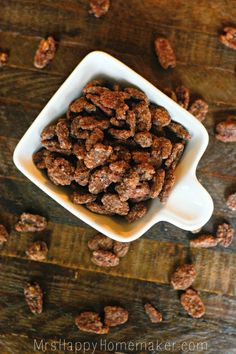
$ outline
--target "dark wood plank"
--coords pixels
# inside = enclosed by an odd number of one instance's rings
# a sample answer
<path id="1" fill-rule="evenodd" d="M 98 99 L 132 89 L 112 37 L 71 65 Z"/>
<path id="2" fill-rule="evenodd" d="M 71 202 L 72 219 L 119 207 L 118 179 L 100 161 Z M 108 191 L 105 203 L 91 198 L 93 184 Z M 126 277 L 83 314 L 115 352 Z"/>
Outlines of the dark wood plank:
<path id="1" fill-rule="evenodd" d="M 126 257 L 122 259 L 119 266 L 109 269 L 96 267 L 90 260 L 91 254 L 87 246 L 88 240 L 97 232 L 91 228 L 49 223 L 48 230 L 41 235 L 17 234 L 12 227 L 10 240 L 0 252 L 1 255 L 26 259 L 25 251 L 27 247 L 33 239 L 42 239 L 49 243 L 49 251 L 48 258 L 44 263 L 60 265 L 69 268 L 89 271 L 97 273 L 101 272 L 114 276 L 168 284 L 170 276 L 177 264 L 192 260 L 196 267 L 198 276 L 194 284 L 195 288 L 201 290 L 223 294 L 236 295 L 236 253 L 225 252 L 220 248 L 216 248 L 211 250 L 191 249 L 180 244 L 175 244 L 158 240 L 148 240 L 143 238 L 131 243 L 131 249 Z M 17 217 L 12 217 L 8 216 L 8 222 L 12 225 L 16 224 Z M 217 272 L 213 271 L 218 268 Z"/>
<path id="2" fill-rule="evenodd" d="M 74 341 L 82 341 L 99 342 L 100 338 L 95 335 L 79 332 L 74 323 L 74 317 L 81 311 L 88 309 L 102 312 L 103 306 L 110 304 L 119 304 L 129 309 L 130 317 L 128 324 L 116 329 L 111 329 L 110 334 L 106 336 L 107 341 L 135 341 L 135 343 L 159 341 L 175 341 L 180 345 L 183 341 L 194 342 L 206 341 L 209 349 L 208 353 L 213 353 L 216 346 L 220 352 L 231 352 L 235 344 L 235 335 L 234 318 L 236 310 L 236 304 L 234 298 L 201 293 L 206 305 L 207 311 L 204 318 L 197 320 L 190 319 L 181 307 L 178 297 L 178 293 L 165 286 L 159 286 L 155 284 L 128 279 L 112 278 L 105 275 L 81 271 L 75 278 L 75 273 L 59 267 L 56 268 L 35 263 L 34 267 L 29 267 L 30 263 L 24 261 L 2 258 L 0 280 L 4 280 L 0 304 L 3 309 L 1 318 L 0 329 L 6 337 L 13 333 L 29 336 L 29 341 L 36 337 L 48 339 L 56 339 L 63 338 Z M 24 301 L 22 290 L 26 282 L 32 279 L 37 279 L 43 287 L 45 296 L 45 310 L 41 316 L 34 316 L 30 314 Z M 162 311 L 164 320 L 160 325 L 150 325 L 143 310 L 144 301 L 150 301 Z M 17 311 L 17 321 L 14 319 Z M 220 333 L 224 333 L 223 337 Z"/>

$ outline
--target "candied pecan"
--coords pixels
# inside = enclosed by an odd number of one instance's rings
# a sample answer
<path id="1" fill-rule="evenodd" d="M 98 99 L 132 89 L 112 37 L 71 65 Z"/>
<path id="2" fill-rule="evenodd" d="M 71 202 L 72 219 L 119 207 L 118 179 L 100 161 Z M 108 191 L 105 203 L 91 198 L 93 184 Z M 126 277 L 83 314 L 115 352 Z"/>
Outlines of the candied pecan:
<path id="1" fill-rule="evenodd" d="M 78 142 L 73 145 L 73 151 L 72 149 L 73 154 L 77 157 L 78 160 L 84 160 L 85 157 L 87 153 L 86 149 L 83 143 L 82 142 Z"/>
<path id="2" fill-rule="evenodd" d="M 135 163 L 140 164 L 148 162 L 150 158 L 150 154 L 149 152 L 141 151 L 133 151 L 132 154 L 132 158 Z"/>
<path id="3" fill-rule="evenodd" d="M 176 67 L 176 59 L 175 54 L 168 40 L 164 38 L 157 38 L 154 43 L 155 45 L 155 51 L 157 56 L 159 60 L 160 65 L 165 69 L 172 68 Z"/>
<path id="4" fill-rule="evenodd" d="M 162 137 L 158 137 L 154 136 L 153 139 L 153 143 L 152 147 L 153 151 L 153 157 L 157 155 L 158 157 L 159 155 L 162 159 L 166 159 L 170 156 L 172 149 L 172 144 L 170 140 L 166 138 Z"/>
<path id="5" fill-rule="evenodd" d="M 102 111 L 108 116 L 112 116 L 113 114 L 113 110 L 102 105 L 100 99 L 100 97 L 98 95 L 88 94 L 86 96 L 87 100 L 88 99 L 97 107 Z"/>
<path id="6" fill-rule="evenodd" d="M 89 210 L 95 213 L 102 215 L 113 215 L 115 214 L 107 210 L 105 206 L 102 204 L 98 202 L 89 202 L 91 203 L 87 203 L 86 206 Z"/>
<path id="7" fill-rule="evenodd" d="M 151 107 L 150 111 L 151 111 L 152 120 L 153 124 L 159 127 L 163 127 L 168 125 L 171 122 L 171 118 L 168 112 L 165 108 L 160 106 L 161 107 Z"/>
<path id="8" fill-rule="evenodd" d="M 194 281 L 196 277 L 196 272 L 195 267 L 191 264 L 184 264 L 180 266 L 179 266 L 172 275 L 171 278 L 171 284 L 175 290 L 184 290 L 190 287 Z"/>
<path id="9" fill-rule="evenodd" d="M 150 194 L 150 188 L 148 183 L 147 182 L 144 182 L 140 183 L 136 186 L 135 190 L 131 193 L 130 197 L 131 201 L 137 203 L 141 201 L 147 200 Z"/>
<path id="10" fill-rule="evenodd" d="M 102 105 L 108 108 L 115 109 L 115 110 L 119 108 L 124 102 L 125 99 L 129 99 L 130 97 L 130 96 L 127 92 L 117 91 L 105 91 L 101 94 L 100 99 L 100 101 Z M 128 108 L 127 109 L 128 111 Z"/>
<path id="11" fill-rule="evenodd" d="M 229 119 L 225 121 L 223 121 L 221 122 L 216 125 L 216 136 L 215 134 L 216 139 L 217 139 L 223 142 L 236 142 L 236 119 Z"/>
<path id="12" fill-rule="evenodd" d="M 106 236 L 101 234 L 98 234 L 93 237 L 93 238 L 88 241 L 88 246 L 90 250 L 95 251 L 99 250 L 111 251 L 113 248 L 113 240 Z"/>
<path id="13" fill-rule="evenodd" d="M 130 243 L 124 242 L 114 241 L 114 245 L 113 250 L 114 254 L 120 258 L 124 257 L 128 252 L 130 245 Z"/>
<path id="14" fill-rule="evenodd" d="M 104 164 L 108 159 L 112 153 L 113 149 L 111 146 L 106 146 L 100 143 L 94 145 L 92 149 L 88 152 L 84 160 L 84 162 L 87 168 L 92 169 L 99 166 Z"/>
<path id="15" fill-rule="evenodd" d="M 162 158 L 159 154 L 157 150 L 153 150 L 151 153 L 151 155 L 148 161 L 155 169 L 161 168 L 160 167 L 162 164 Z"/>
<path id="16" fill-rule="evenodd" d="M 139 132 L 135 134 L 134 138 L 135 142 L 141 146 L 142 148 L 146 148 L 151 146 L 152 144 L 152 136 L 150 132 L 146 131 L 147 132 Z"/>
<path id="17" fill-rule="evenodd" d="M 152 118 L 150 110 L 147 102 L 146 101 L 142 101 L 137 104 L 134 105 L 133 110 L 136 115 L 137 125 L 137 130 L 140 131 L 148 131 L 151 129 L 152 125 Z"/>
<path id="18" fill-rule="evenodd" d="M 87 113 L 91 113 L 96 111 L 96 109 L 95 105 L 90 102 L 84 97 L 80 97 L 74 101 L 69 105 L 68 114 L 70 117 L 70 113 L 81 113 L 82 111 L 86 111 Z"/>
<path id="19" fill-rule="evenodd" d="M 80 313 L 80 315 L 76 317 L 75 322 L 76 325 L 81 331 L 99 334 L 105 334 L 109 333 L 109 327 L 103 325 L 101 321 L 100 317 L 97 313 L 86 311 L 88 312 L 84 312 Z"/>
<path id="20" fill-rule="evenodd" d="M 56 135 L 57 135 L 60 146 L 62 149 L 69 150 L 72 148 L 72 144 L 69 137 L 69 130 L 67 125 L 67 121 L 64 119 L 60 119 L 62 120 L 59 120 L 56 126 Z"/>
<path id="21" fill-rule="evenodd" d="M 236 50 L 236 28 L 234 27 L 225 27 L 224 30 L 224 34 L 220 35 L 219 38 L 220 42 L 226 46 L 232 49 Z"/>
<path id="22" fill-rule="evenodd" d="M 54 58 L 56 50 L 56 44 L 54 39 L 50 36 L 46 39 L 43 39 L 40 41 L 39 46 L 35 54 L 34 61 L 34 66 L 39 69 L 43 69 L 49 62 L 50 61 Z"/>
<path id="23" fill-rule="evenodd" d="M 178 86 L 175 91 L 176 92 L 177 102 L 180 106 L 186 109 L 188 109 L 190 99 L 190 95 L 189 90 L 188 88 L 182 85 L 183 86 Z"/>
<path id="24" fill-rule="evenodd" d="M 52 182 L 56 185 L 70 185 L 74 177 L 75 168 L 74 167 L 70 162 L 65 159 L 61 157 L 56 157 L 53 161 L 47 170 L 48 176 Z"/>
<path id="25" fill-rule="evenodd" d="M 197 248 L 206 248 L 215 247 L 218 243 L 219 242 L 217 238 L 211 235 L 207 235 L 203 234 L 204 235 L 201 235 L 196 238 L 191 240 L 190 243 L 190 247 Z"/>
<path id="26" fill-rule="evenodd" d="M 113 128 L 110 128 L 108 131 L 110 135 L 112 135 L 115 139 L 126 140 L 132 136 L 132 132 L 131 130 L 127 130 L 123 129 L 122 130 Z"/>
<path id="27" fill-rule="evenodd" d="M 26 302 L 30 310 L 33 314 L 41 314 L 43 310 L 43 294 L 41 289 L 38 283 L 29 284 L 29 282 L 24 289 L 24 294 Z"/>
<path id="28" fill-rule="evenodd" d="M 97 170 L 93 173 L 92 174 L 90 178 L 88 188 L 90 193 L 94 194 L 98 194 L 106 190 L 106 189 L 112 182 L 111 178 L 110 177 L 110 172 L 108 167 L 106 166 Z"/>
<path id="29" fill-rule="evenodd" d="M 127 201 L 131 196 L 134 192 L 139 182 L 139 177 L 137 172 L 132 170 L 130 170 L 124 177 L 122 181 L 116 185 L 115 189 L 118 193 L 120 197 L 121 201 Z"/>
<path id="30" fill-rule="evenodd" d="M 229 195 L 226 201 L 226 203 L 229 209 L 232 209 L 230 210 L 235 211 L 236 209 L 236 193 L 233 193 Z"/>
<path id="31" fill-rule="evenodd" d="M 84 186 L 88 185 L 90 176 L 90 171 L 82 162 L 81 164 L 78 160 L 77 166 L 75 170 L 74 177 L 74 179 L 79 185 Z"/>
<path id="32" fill-rule="evenodd" d="M 45 158 L 51 154 L 52 153 L 44 148 L 43 148 L 37 152 L 33 154 L 33 161 L 37 168 L 40 169 L 45 169 L 47 168 L 45 160 L 47 159 Z"/>
<path id="33" fill-rule="evenodd" d="M 64 155 L 69 155 L 71 154 L 71 150 L 66 150 L 61 148 L 59 142 L 57 140 L 51 139 L 53 140 L 42 140 L 41 143 L 46 149 L 52 152 L 57 152 Z"/>
<path id="34" fill-rule="evenodd" d="M 19 232 L 37 232 L 42 231 L 46 228 L 47 224 L 46 218 L 39 215 L 35 215 L 28 213 L 23 213 L 20 215 L 20 219 L 18 222 L 15 226 L 15 230 Z"/>
<path id="35" fill-rule="evenodd" d="M 81 205 L 79 204 L 84 204 L 95 201 L 96 200 L 96 196 L 90 193 L 82 192 L 73 192 L 71 196 L 70 197 L 71 201 L 75 204 Z"/>
<path id="36" fill-rule="evenodd" d="M 148 303 L 147 302 L 144 306 L 145 311 L 149 318 L 152 323 L 160 323 L 162 320 L 162 315 L 152 304 Z"/>
<path id="37" fill-rule="evenodd" d="M 126 120 L 127 116 L 127 113 L 129 109 L 129 106 L 127 104 L 123 103 L 116 109 L 116 116 L 117 120 Z"/>
<path id="38" fill-rule="evenodd" d="M 110 163 L 109 168 L 110 169 L 109 174 L 109 179 L 114 183 L 120 182 L 125 173 L 128 169 L 129 168 L 129 164 L 125 161 L 124 160 L 120 161 L 119 160 L 112 163 Z"/>
<path id="39" fill-rule="evenodd" d="M 134 168 L 134 170 L 138 173 L 140 181 L 148 181 L 152 179 L 154 174 L 155 174 L 155 170 L 153 166 L 149 163 L 140 163 L 142 164 L 137 164 Z"/>
<path id="40" fill-rule="evenodd" d="M 118 145 L 119 146 L 114 146 L 113 151 L 109 159 L 109 162 L 114 162 L 118 160 L 123 160 L 127 162 L 129 162 L 131 159 L 131 155 L 128 149 L 124 146 Z"/>
<path id="41" fill-rule="evenodd" d="M 172 89 L 168 88 L 164 88 L 163 92 L 174 101 L 177 102 L 177 97 L 175 93 Z"/>
<path id="42" fill-rule="evenodd" d="M 110 124 L 110 120 L 106 119 L 99 120 L 92 116 L 87 116 L 85 117 L 81 117 L 79 120 L 78 124 L 79 128 L 83 129 L 84 130 L 94 130 L 95 128 L 99 128 L 103 130 L 108 128 Z"/>
<path id="43" fill-rule="evenodd" d="M 89 132 L 80 128 L 80 123 L 81 116 L 77 116 L 72 120 L 71 127 L 71 135 L 76 138 L 81 139 L 87 139 L 89 136 Z"/>
<path id="44" fill-rule="evenodd" d="M 227 247 L 232 243 L 234 236 L 234 230 L 232 226 L 226 223 L 221 223 L 223 224 L 218 225 L 216 236 L 217 236 L 218 242 L 220 245 L 226 248 Z"/>
<path id="45" fill-rule="evenodd" d="M 95 80 L 97 79 L 93 80 L 87 83 L 83 89 L 83 94 L 94 93 L 94 89 L 96 90 L 97 88 L 101 88 L 103 86 L 104 82 L 103 80 Z"/>
<path id="46" fill-rule="evenodd" d="M 165 179 L 162 190 L 161 191 L 159 195 L 159 196 L 161 203 L 166 203 L 167 200 L 173 188 L 175 181 L 175 173 L 173 169 L 171 169 L 167 171 L 165 175 Z"/>
<path id="47" fill-rule="evenodd" d="M 9 57 L 8 53 L 1 50 L 0 51 L 0 68 L 1 68 L 6 65 L 6 64 L 8 61 Z"/>
<path id="48" fill-rule="evenodd" d="M 190 140 L 191 138 L 191 137 L 188 131 L 179 123 L 171 122 L 168 126 L 168 128 L 180 138 L 184 140 Z"/>
<path id="49" fill-rule="evenodd" d="M 136 128 L 136 116 L 134 112 L 132 111 L 128 111 L 127 116 L 127 120 L 126 118 L 127 123 L 129 126 L 131 132 L 131 136 L 134 136 Z"/>
<path id="50" fill-rule="evenodd" d="M 9 235 L 4 225 L 0 224 L 0 245 L 2 245 L 5 241 L 6 243 L 9 237 Z"/>
<path id="51" fill-rule="evenodd" d="M 165 179 L 165 171 L 162 169 L 158 169 L 160 170 L 157 170 L 151 182 L 150 193 L 150 198 L 154 199 L 155 198 L 159 195 L 163 187 L 163 186 Z"/>
<path id="52" fill-rule="evenodd" d="M 118 265 L 119 263 L 119 257 L 112 253 L 113 252 L 101 250 L 99 249 L 100 250 L 93 251 L 91 261 L 95 264 L 101 267 L 113 267 Z"/>
<path id="53" fill-rule="evenodd" d="M 123 120 L 118 120 L 117 118 L 113 117 L 110 119 L 110 123 L 115 126 L 120 128 L 124 128 L 126 124 L 127 123 Z"/>
<path id="54" fill-rule="evenodd" d="M 110 6 L 110 0 L 90 0 L 90 9 L 89 13 L 94 15 L 96 18 L 100 18 L 100 17 L 105 15 L 108 11 Z"/>
<path id="55" fill-rule="evenodd" d="M 128 321 L 128 317 L 129 315 L 127 310 L 121 307 L 117 306 L 106 306 L 104 309 L 104 315 L 105 313 L 104 319 L 105 325 L 109 327 L 114 327 L 125 323 Z"/>
<path id="56" fill-rule="evenodd" d="M 133 205 L 130 210 L 126 217 L 126 219 L 130 224 L 138 219 L 143 217 L 147 212 L 147 205 L 142 202 L 141 202 Z"/>
<path id="57" fill-rule="evenodd" d="M 208 105 L 205 101 L 201 99 L 196 99 L 192 104 L 189 109 L 189 112 L 195 116 L 198 120 L 202 122 L 206 117 L 207 112 L 208 114 Z"/>
<path id="58" fill-rule="evenodd" d="M 125 201 L 121 201 L 118 194 L 117 194 L 108 193 L 104 194 L 101 200 L 106 209 L 110 212 L 120 215 L 127 215 L 129 211 L 129 204 Z"/>
<path id="59" fill-rule="evenodd" d="M 89 137 L 87 138 L 85 143 L 86 149 L 87 151 L 91 150 L 91 149 L 95 144 L 100 143 L 102 142 L 104 138 L 104 134 L 102 130 L 98 128 L 95 128 L 91 133 Z"/>
<path id="60" fill-rule="evenodd" d="M 48 250 L 47 244 L 43 241 L 36 241 L 29 246 L 26 251 L 26 255 L 31 259 L 37 261 L 41 261 L 45 260 L 47 256 Z"/>
<path id="61" fill-rule="evenodd" d="M 171 168 L 175 169 L 181 158 L 184 150 L 184 144 L 180 143 L 177 143 L 173 145 L 171 153 L 167 160 L 165 162 L 165 166 L 169 168 L 171 167 Z"/>
<path id="62" fill-rule="evenodd" d="M 134 100 L 145 101 L 147 103 L 148 103 L 148 99 L 145 93 L 140 90 L 136 88 L 130 87 L 127 88 L 126 87 L 124 91 L 129 94 L 131 98 L 136 99 Z"/>
<path id="63" fill-rule="evenodd" d="M 50 125 L 44 128 L 42 132 L 41 133 L 41 140 L 48 140 L 53 139 L 56 135 L 56 128 L 57 124 L 53 124 L 51 125 Z"/>
<path id="64" fill-rule="evenodd" d="M 196 291 L 192 289 L 187 289 L 181 296 L 180 300 L 182 305 L 189 315 L 194 318 L 198 318 L 202 317 L 205 313 L 205 307 L 201 299 Z"/>

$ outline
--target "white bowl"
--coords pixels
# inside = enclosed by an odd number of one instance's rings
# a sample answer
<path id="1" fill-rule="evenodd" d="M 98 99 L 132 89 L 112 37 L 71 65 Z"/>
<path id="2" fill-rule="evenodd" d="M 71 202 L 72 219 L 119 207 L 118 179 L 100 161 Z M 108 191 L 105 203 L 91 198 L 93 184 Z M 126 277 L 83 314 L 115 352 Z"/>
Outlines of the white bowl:
<path id="1" fill-rule="evenodd" d="M 161 221 L 165 221 L 185 230 L 195 230 L 203 226 L 211 217 L 213 210 L 213 203 L 211 197 L 198 181 L 196 177 L 196 168 L 208 144 L 208 133 L 202 124 L 188 112 L 131 69 L 113 57 L 103 52 L 96 51 L 87 55 L 79 64 L 50 100 L 27 131 L 18 144 L 14 152 L 13 160 L 18 169 L 29 179 L 58 203 L 77 217 L 99 231 L 113 239 L 121 241 L 131 241 L 137 239 L 155 224 Z M 32 160 L 32 154 L 41 148 L 40 135 L 43 128 L 66 112 L 68 105 L 81 94 L 83 88 L 87 82 L 97 77 L 107 76 L 113 80 L 125 82 L 138 87 L 146 93 L 150 101 L 162 106 L 168 110 L 173 120 L 178 122 L 185 126 L 193 137 L 188 143 L 183 157 L 176 170 L 177 180 L 174 188 L 166 204 L 162 205 L 158 200 L 153 200 L 147 213 L 143 218 L 131 224 L 117 217 L 103 216 L 92 213 L 84 207 L 75 205 L 71 202 L 63 188 L 55 186 L 35 166 Z"/>

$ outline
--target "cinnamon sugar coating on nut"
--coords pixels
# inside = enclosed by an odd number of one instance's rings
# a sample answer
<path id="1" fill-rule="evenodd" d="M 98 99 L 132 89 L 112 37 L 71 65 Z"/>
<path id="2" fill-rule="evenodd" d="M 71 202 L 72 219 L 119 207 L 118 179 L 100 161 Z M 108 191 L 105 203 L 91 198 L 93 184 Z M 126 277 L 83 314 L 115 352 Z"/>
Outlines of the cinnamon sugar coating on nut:
<path id="1" fill-rule="evenodd" d="M 39 215 L 36 215 L 28 213 L 23 213 L 20 215 L 20 219 L 18 222 L 15 226 L 15 230 L 19 232 L 38 232 L 42 231 L 46 228 L 47 224 L 46 218 Z"/>
<path id="2" fill-rule="evenodd" d="M 104 325 L 101 321 L 100 317 L 97 313 L 88 311 L 87 312 L 83 312 L 78 315 L 75 320 L 76 325 L 79 329 L 80 330 L 84 332 L 99 334 L 108 334 L 109 332 L 109 327 L 105 326 Z"/>
<path id="3" fill-rule="evenodd" d="M 224 33 L 221 35 L 220 35 L 219 39 L 221 43 L 230 48 L 236 50 L 236 27 L 225 27 L 224 29 Z"/>
<path id="4" fill-rule="evenodd" d="M 144 307 L 145 311 L 149 318 L 152 323 L 160 323 L 162 320 L 162 315 L 152 304 L 148 303 L 146 303 Z"/>
<path id="5" fill-rule="evenodd" d="M 7 242 L 7 241 L 9 237 L 9 235 L 4 225 L 0 224 L 0 247 L 3 243 Z"/>
<path id="6" fill-rule="evenodd" d="M 32 260 L 38 261 L 42 261 L 46 259 L 48 251 L 48 249 L 47 244 L 43 241 L 35 241 L 28 247 L 26 251 L 26 255 Z"/>
<path id="7" fill-rule="evenodd" d="M 205 313 L 205 307 L 200 297 L 196 291 L 192 289 L 187 289 L 181 296 L 180 300 L 183 307 L 191 317 L 195 318 L 199 318 L 203 316 Z"/>
<path id="8" fill-rule="evenodd" d="M 34 61 L 34 66 L 39 69 L 42 69 L 54 58 L 56 50 L 56 44 L 54 39 L 50 36 L 46 39 L 43 39 L 41 40 L 38 48 L 35 54 Z"/>
<path id="9" fill-rule="evenodd" d="M 235 211 L 236 209 L 236 193 L 233 193 L 229 195 L 226 201 L 226 203 L 229 209 L 232 209 L 230 210 Z"/>
<path id="10" fill-rule="evenodd" d="M 195 267 L 191 264 L 184 264 L 180 266 L 179 266 L 172 275 L 171 278 L 171 284 L 175 290 L 184 290 L 190 287 L 194 281 L 196 277 L 197 274 L 196 273 Z"/>
<path id="11" fill-rule="evenodd" d="M 110 5 L 110 0 L 91 0 L 89 1 L 90 5 L 90 9 L 89 13 L 94 15 L 97 18 L 99 18 L 103 16 L 108 12 Z"/>
<path id="12" fill-rule="evenodd" d="M 128 311 L 125 309 L 119 306 L 106 306 L 104 309 L 105 316 L 104 319 L 105 324 L 109 327 L 113 327 L 118 326 L 127 322 L 128 320 Z"/>
<path id="13" fill-rule="evenodd" d="M 211 235 L 201 235 L 196 238 L 191 240 L 190 243 L 190 247 L 197 248 L 209 248 L 217 246 L 218 242 L 219 242 L 217 238 Z"/>
<path id="14" fill-rule="evenodd" d="M 172 68 L 176 67 L 176 59 L 175 54 L 172 48 L 170 43 L 167 39 L 163 38 L 157 38 L 155 41 L 155 51 L 157 56 L 159 60 L 160 65 L 165 69 Z"/>
<path id="15" fill-rule="evenodd" d="M 33 284 L 28 283 L 24 289 L 24 293 L 26 302 L 30 310 L 33 314 L 41 314 L 43 310 L 43 294 L 41 288 L 38 283 L 31 283 Z"/>
<path id="16" fill-rule="evenodd" d="M 218 225 L 216 236 L 217 236 L 218 244 L 226 248 L 232 243 L 234 236 L 234 231 L 233 227 L 229 224 L 225 223 L 221 223 L 223 224 Z"/>

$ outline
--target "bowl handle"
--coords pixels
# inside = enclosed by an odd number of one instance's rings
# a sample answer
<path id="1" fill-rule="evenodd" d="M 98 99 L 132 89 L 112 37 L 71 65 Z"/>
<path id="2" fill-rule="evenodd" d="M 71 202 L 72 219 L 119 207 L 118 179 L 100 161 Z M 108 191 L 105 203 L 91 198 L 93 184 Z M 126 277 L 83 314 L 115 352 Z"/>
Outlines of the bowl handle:
<path id="1" fill-rule="evenodd" d="M 166 210 L 164 217 L 165 221 L 169 222 L 181 228 L 186 230 L 193 231 L 198 229 L 205 225 L 210 218 L 213 212 L 214 206 L 212 198 L 206 190 L 200 183 L 197 178 L 195 174 L 193 175 L 188 175 L 183 178 L 179 184 L 177 189 L 175 187 L 168 201 L 168 211 Z"/>

